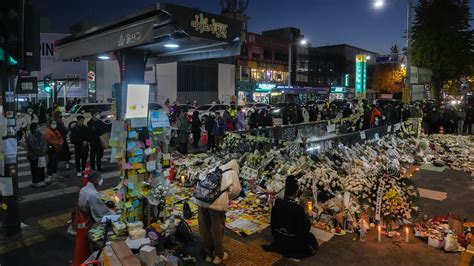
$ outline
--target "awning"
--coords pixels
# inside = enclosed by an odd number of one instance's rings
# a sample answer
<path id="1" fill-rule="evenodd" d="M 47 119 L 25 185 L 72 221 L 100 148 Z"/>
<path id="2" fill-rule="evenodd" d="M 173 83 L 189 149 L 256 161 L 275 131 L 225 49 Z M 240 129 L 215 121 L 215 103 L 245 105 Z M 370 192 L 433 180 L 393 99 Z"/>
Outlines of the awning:
<path id="1" fill-rule="evenodd" d="M 80 33 L 72 35 L 57 41 L 55 45 L 54 56 L 55 60 L 61 60 L 74 58 L 95 59 L 99 55 L 110 54 L 124 49 L 147 52 L 149 62 L 157 63 L 181 61 L 230 56 L 240 54 L 241 21 L 223 16 L 216 15 L 189 8 L 171 4 L 164 4 L 158 3 L 151 7 L 116 20 L 92 28 Z"/>

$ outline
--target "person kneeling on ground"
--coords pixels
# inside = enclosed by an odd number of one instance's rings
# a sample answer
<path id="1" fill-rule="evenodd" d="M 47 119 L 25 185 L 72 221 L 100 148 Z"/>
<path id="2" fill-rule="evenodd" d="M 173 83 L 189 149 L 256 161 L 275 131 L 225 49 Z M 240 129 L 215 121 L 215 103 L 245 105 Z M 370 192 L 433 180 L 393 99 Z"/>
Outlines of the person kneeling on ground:
<path id="1" fill-rule="evenodd" d="M 316 253 L 318 246 L 315 236 L 310 231 L 311 223 L 305 212 L 304 208 L 296 203 L 296 198 L 298 190 L 298 184 L 296 178 L 291 175 L 286 178 L 284 199 L 277 199 L 271 213 L 271 230 L 273 238 L 271 245 L 263 245 L 264 250 L 269 251 L 275 251 L 289 258 L 299 259 L 303 259 L 307 257 L 312 256 Z"/>

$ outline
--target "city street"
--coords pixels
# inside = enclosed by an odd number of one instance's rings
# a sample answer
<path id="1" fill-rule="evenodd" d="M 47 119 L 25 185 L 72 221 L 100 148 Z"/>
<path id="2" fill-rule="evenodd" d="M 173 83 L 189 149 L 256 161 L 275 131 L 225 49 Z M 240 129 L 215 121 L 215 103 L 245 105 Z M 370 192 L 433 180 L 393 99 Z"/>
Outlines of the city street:
<path id="1" fill-rule="evenodd" d="M 83 0 L 0 0 L 0 266 L 165 266 L 220 265 L 235 266 L 352 265 L 474 266 L 474 2 L 466 0 L 297 0 L 231 0 L 211 1 L 173 0 L 109 1 Z"/>

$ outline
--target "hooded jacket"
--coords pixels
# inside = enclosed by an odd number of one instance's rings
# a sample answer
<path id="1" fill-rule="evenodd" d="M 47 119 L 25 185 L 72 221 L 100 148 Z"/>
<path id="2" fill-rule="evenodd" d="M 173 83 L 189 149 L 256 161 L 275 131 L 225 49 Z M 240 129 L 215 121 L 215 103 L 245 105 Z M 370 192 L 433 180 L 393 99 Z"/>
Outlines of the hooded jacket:
<path id="1" fill-rule="evenodd" d="M 241 190 L 241 185 L 239 179 L 239 167 L 238 162 L 234 159 L 226 164 L 219 167 L 222 171 L 225 171 L 222 176 L 221 183 L 221 191 L 224 191 L 212 204 L 205 202 L 199 200 L 193 197 L 193 200 L 195 204 L 201 207 L 208 208 L 212 209 L 216 211 L 226 212 L 228 209 L 229 201 L 236 198 L 240 194 Z M 226 171 L 228 169 L 232 170 Z"/>

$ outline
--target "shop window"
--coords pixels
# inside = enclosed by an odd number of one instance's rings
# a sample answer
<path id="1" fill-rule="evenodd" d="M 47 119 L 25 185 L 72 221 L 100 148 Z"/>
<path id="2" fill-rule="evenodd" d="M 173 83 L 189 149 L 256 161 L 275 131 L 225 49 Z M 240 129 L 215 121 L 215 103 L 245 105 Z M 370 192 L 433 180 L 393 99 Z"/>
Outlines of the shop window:
<path id="1" fill-rule="evenodd" d="M 260 56 L 260 54 L 258 53 L 252 53 L 252 59 L 261 59 Z"/>
<path id="2" fill-rule="evenodd" d="M 275 52 L 275 61 L 286 62 L 288 62 L 288 54 L 286 53 L 279 52 Z"/>
<path id="3" fill-rule="evenodd" d="M 272 50 L 267 48 L 265 49 L 264 50 L 264 59 L 267 60 L 272 60 Z"/>
<path id="4" fill-rule="evenodd" d="M 242 76 L 241 80 L 244 81 L 249 81 L 250 79 L 250 69 L 246 68 L 242 68 L 242 71 L 241 76 Z"/>

